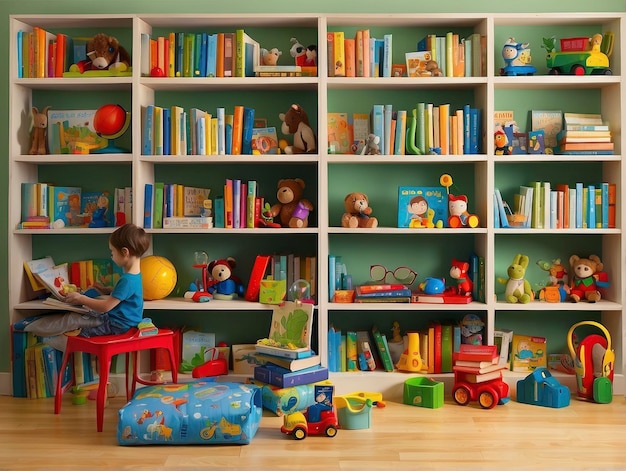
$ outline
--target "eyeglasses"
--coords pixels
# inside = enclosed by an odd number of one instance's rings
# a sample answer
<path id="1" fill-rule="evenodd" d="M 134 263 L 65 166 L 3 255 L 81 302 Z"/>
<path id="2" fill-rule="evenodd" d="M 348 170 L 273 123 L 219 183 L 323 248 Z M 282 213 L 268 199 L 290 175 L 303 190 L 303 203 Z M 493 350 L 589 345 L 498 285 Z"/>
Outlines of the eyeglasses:
<path id="1" fill-rule="evenodd" d="M 398 267 L 392 271 L 388 270 L 384 265 L 370 265 L 370 278 L 374 281 L 385 281 L 388 274 L 391 274 L 398 282 L 409 285 L 415 281 L 417 274 L 414 270 L 408 267 Z"/>

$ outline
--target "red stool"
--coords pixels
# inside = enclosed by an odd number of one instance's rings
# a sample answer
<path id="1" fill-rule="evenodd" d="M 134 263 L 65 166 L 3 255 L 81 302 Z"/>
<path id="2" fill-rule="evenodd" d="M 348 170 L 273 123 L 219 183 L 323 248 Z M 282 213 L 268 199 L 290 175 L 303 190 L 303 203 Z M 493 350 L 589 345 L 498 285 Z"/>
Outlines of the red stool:
<path id="1" fill-rule="evenodd" d="M 72 384 L 62 387 L 62 377 L 68 363 L 74 352 L 82 352 L 94 354 L 98 357 L 99 379 L 97 394 L 97 431 L 102 432 L 103 426 L 104 410 L 107 386 L 112 357 L 118 354 L 126 353 L 126 396 L 129 401 L 136 389 L 136 383 L 147 385 L 156 384 L 155 382 L 143 379 L 138 375 L 137 360 L 138 356 L 135 352 L 157 348 L 164 348 L 168 350 L 172 372 L 172 381 L 177 384 L 177 360 L 174 348 L 174 332 L 168 329 L 159 329 L 157 334 L 146 336 L 139 336 L 139 329 L 133 328 L 124 334 L 118 335 L 98 336 L 89 338 L 77 336 L 68 336 L 67 341 L 67 347 L 64 354 L 57 381 L 55 400 L 55 414 L 59 414 L 61 410 L 63 392 Z M 133 353 L 133 370 L 132 381 L 129 389 L 129 357 Z"/>

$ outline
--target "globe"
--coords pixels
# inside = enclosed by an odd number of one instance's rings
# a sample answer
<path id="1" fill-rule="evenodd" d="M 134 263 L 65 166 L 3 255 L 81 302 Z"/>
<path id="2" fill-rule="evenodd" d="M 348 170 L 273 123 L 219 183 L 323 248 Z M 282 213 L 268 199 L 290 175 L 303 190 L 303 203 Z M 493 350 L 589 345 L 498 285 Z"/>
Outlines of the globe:
<path id="1" fill-rule="evenodd" d="M 142 278 L 143 296 L 143 300 L 156 300 L 165 298 L 172 292 L 176 285 L 177 279 L 177 275 L 175 267 L 167 258 L 161 256 L 152 255 L 144 257 L 140 261 Z"/>
<path id="2" fill-rule="evenodd" d="M 107 104 L 99 107 L 94 116 L 93 122 L 93 126 L 98 135 L 108 139 L 108 145 L 102 149 L 98 149 L 96 153 L 119 153 L 128 151 L 115 146 L 114 141 L 126 132 L 130 124 L 130 113 L 126 111 L 121 105 L 115 104 Z"/>

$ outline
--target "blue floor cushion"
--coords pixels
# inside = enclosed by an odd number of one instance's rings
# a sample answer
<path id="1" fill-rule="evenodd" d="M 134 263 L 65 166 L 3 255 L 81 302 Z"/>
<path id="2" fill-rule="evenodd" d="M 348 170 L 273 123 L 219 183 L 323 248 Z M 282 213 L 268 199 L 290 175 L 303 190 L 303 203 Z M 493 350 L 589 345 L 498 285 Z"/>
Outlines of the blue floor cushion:
<path id="1" fill-rule="evenodd" d="M 261 388 L 252 384 L 217 382 L 202 379 L 187 383 L 150 386 L 138 389 L 132 399 L 120 409 L 117 436 L 119 445 L 192 444 L 249 444 L 259 427 L 262 410 Z"/>

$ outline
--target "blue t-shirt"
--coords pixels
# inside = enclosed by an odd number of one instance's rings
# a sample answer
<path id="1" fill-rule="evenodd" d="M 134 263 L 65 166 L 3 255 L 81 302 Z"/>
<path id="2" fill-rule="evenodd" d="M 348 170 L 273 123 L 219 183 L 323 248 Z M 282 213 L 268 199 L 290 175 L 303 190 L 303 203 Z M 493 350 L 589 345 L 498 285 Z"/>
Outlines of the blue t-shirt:
<path id="1" fill-rule="evenodd" d="M 143 295 L 141 274 L 132 274 L 124 273 L 115 286 L 111 294 L 115 298 L 120 300 L 120 303 L 108 312 L 110 320 L 113 324 L 126 328 L 136 327 L 143 317 Z"/>

